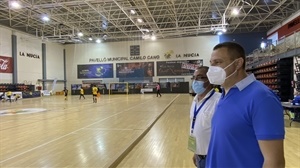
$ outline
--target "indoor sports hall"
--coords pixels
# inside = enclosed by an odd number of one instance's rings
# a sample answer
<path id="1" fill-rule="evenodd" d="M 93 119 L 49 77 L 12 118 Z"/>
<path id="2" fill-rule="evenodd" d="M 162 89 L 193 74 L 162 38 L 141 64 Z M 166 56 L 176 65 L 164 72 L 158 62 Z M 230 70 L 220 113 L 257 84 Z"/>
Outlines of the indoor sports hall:
<path id="1" fill-rule="evenodd" d="M 101 95 L 98 105 L 91 102 L 92 96 L 88 95 L 85 100 L 78 101 L 78 96 L 70 96 L 69 101 L 64 101 L 62 96 L 54 96 L 48 97 L 27 99 L 21 100 L 15 103 L 1 103 L 1 109 L 6 109 L 12 113 L 18 113 L 18 111 L 13 112 L 13 110 L 30 108 L 45 109 L 45 111 L 29 114 L 16 114 L 1 116 L 1 138 L 0 142 L 1 146 L 1 167 L 194 167 L 192 160 L 192 152 L 187 149 L 189 124 L 189 110 L 192 96 L 185 94 L 163 94 L 162 98 L 158 98 L 153 94 L 135 94 L 131 95 Z M 286 167 L 299 167 L 299 134 L 300 124 L 296 122 L 289 126 L 290 121 L 286 115 L 285 119 L 286 125 L 285 154 L 286 162 Z"/>
<path id="2" fill-rule="evenodd" d="M 87 167 L 158 167 L 162 168 L 177 167 L 196 167 L 193 161 L 193 156 L 200 155 L 190 150 L 190 136 L 193 123 L 192 104 L 200 94 L 194 89 L 194 84 L 197 79 L 196 73 L 202 66 L 213 67 L 214 47 L 220 43 L 231 42 L 240 44 L 245 51 L 245 74 L 252 75 L 276 97 L 284 118 L 284 148 L 285 168 L 300 168 L 300 9 L 300 2 L 292 0 L 139 0 L 1 0 L 0 4 L 0 168 L 30 167 L 68 167 L 72 168 Z M 225 92 L 224 85 L 214 85 L 213 92 Z M 230 115 L 230 120 L 235 121 L 239 115 Z M 269 123 L 273 115 L 262 120 Z M 247 101 L 247 94 L 239 99 Z M 224 74 L 229 71 L 223 66 Z"/>

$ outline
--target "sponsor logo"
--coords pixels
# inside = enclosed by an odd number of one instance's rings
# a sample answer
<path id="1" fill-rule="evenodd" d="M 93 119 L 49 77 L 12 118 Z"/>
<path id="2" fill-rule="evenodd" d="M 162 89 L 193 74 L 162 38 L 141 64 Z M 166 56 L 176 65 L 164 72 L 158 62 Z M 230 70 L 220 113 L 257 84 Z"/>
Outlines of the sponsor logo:
<path id="1" fill-rule="evenodd" d="M 184 64 L 183 62 L 181 68 L 183 69 L 196 70 L 200 65 L 199 64 L 195 64 L 189 63 L 184 62 Z"/>
<path id="2" fill-rule="evenodd" d="M 12 73 L 13 71 L 13 63 L 12 59 L 13 61 L 12 57 L 8 57 L 0 56 L 0 73 Z"/>
<path id="3" fill-rule="evenodd" d="M 164 57 L 167 59 L 170 59 L 173 53 L 174 53 L 173 50 L 170 50 L 164 53 Z"/>

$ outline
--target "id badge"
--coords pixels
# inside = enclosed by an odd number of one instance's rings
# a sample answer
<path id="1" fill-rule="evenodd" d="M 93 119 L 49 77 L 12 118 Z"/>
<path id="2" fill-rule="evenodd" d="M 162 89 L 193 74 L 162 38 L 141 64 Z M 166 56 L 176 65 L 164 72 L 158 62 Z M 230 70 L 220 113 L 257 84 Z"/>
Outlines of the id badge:
<path id="1" fill-rule="evenodd" d="M 196 138 L 190 135 L 188 141 L 188 149 L 195 153 L 196 149 Z"/>

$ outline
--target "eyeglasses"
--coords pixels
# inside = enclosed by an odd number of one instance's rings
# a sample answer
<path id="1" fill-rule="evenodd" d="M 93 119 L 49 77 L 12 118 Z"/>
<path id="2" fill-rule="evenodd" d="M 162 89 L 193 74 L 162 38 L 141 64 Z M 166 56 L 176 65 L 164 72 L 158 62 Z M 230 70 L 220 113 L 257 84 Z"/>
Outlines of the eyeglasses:
<path id="1" fill-rule="evenodd" d="M 202 81 L 207 79 L 207 77 L 201 76 L 192 76 L 191 80 L 192 79 L 193 80 Z"/>

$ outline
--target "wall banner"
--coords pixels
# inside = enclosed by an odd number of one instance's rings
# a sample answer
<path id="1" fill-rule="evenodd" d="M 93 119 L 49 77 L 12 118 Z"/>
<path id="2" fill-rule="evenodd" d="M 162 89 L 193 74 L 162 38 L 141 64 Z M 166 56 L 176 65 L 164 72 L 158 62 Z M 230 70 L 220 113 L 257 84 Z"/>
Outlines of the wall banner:
<path id="1" fill-rule="evenodd" d="M 203 66 L 203 60 L 183 60 L 179 61 L 161 61 L 157 62 L 157 76 L 180 76 L 184 75 L 185 76 L 189 75 L 193 75 L 193 74 L 197 67 L 202 66 Z"/>
<path id="2" fill-rule="evenodd" d="M 13 73 L 13 58 L 11 57 L 0 56 L 0 73 Z"/>
<path id="3" fill-rule="evenodd" d="M 85 65 L 77 65 L 77 75 L 78 79 L 91 78 L 113 78 L 113 64 L 87 64 Z"/>
<path id="4" fill-rule="evenodd" d="M 153 77 L 154 75 L 154 62 L 135 62 L 131 63 L 118 63 L 116 64 L 117 70 L 117 78 L 123 78 L 148 77 Z"/>

